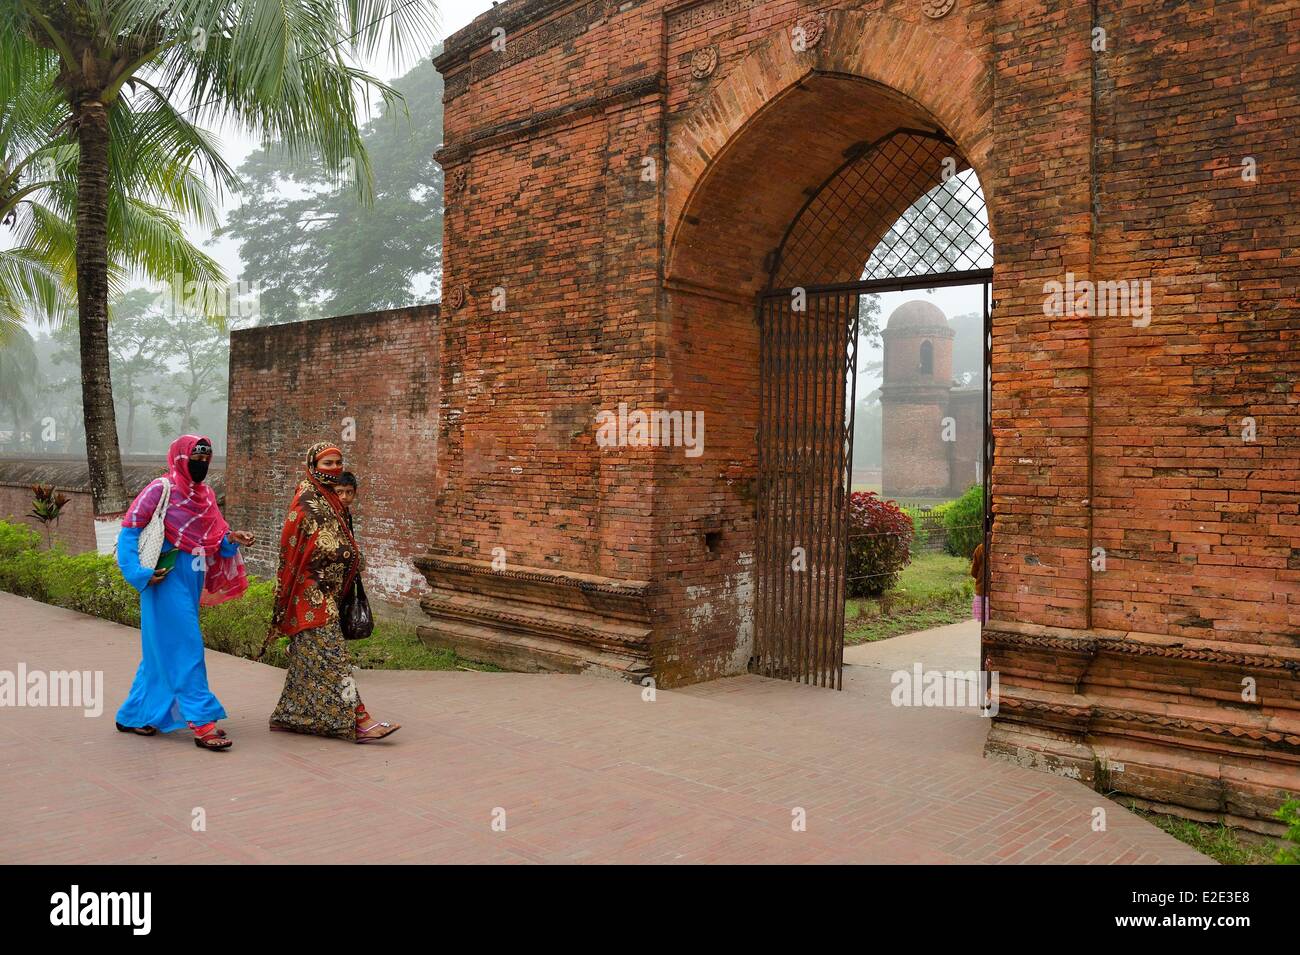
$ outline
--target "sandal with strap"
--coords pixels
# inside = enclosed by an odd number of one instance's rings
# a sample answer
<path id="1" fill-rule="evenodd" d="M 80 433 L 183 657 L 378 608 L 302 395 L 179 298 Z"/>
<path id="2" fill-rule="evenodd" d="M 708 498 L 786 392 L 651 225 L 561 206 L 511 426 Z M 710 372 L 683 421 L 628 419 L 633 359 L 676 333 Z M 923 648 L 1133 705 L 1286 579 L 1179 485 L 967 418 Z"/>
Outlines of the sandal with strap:
<path id="1" fill-rule="evenodd" d="M 362 727 L 359 719 L 357 728 L 356 743 L 362 743 L 374 742 L 384 738 L 401 728 L 400 724 L 391 723 L 386 721 L 382 722 L 373 720 L 367 713 L 365 718 L 372 720 L 368 726 Z"/>
<path id="2" fill-rule="evenodd" d="M 217 728 L 214 722 L 200 727 L 195 727 L 190 723 L 195 735 L 194 740 L 196 746 L 200 748 L 217 751 L 229 749 L 232 745 L 232 741 L 228 738 L 224 731 Z"/>
<path id="3" fill-rule="evenodd" d="M 120 723 L 115 723 L 117 731 L 124 733 L 129 733 L 146 737 L 156 735 L 157 729 L 152 726 L 134 727 L 126 726 Z"/>

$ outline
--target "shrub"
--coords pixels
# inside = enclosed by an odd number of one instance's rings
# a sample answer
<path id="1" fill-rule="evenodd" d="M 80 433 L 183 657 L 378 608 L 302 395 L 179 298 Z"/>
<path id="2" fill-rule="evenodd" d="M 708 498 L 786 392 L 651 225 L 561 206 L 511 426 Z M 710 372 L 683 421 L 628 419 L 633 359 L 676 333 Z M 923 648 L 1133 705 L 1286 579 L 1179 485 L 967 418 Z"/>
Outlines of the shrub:
<path id="1" fill-rule="evenodd" d="M 59 544 L 47 550 L 39 550 L 39 536 L 29 528 L 0 521 L 0 589 L 47 603 L 132 626 L 139 626 L 139 595 L 122 577 L 112 556 L 89 553 L 69 556 Z"/>
<path id="2" fill-rule="evenodd" d="M 113 556 L 90 553 L 69 556 L 57 542 L 50 550 L 41 549 L 39 535 L 28 527 L 0 521 L 0 590 L 136 627 L 140 624 L 139 594 L 123 579 Z M 249 577 L 249 588 L 240 599 L 200 609 L 200 625 L 207 648 L 249 658 L 257 656 L 268 631 L 274 600 L 274 581 Z M 379 620 L 373 637 L 349 644 L 355 665 L 366 668 L 421 669 L 453 669 L 464 664 L 453 652 L 431 650 L 421 643 L 412 627 Z M 279 637 L 270 644 L 261 662 L 284 668 L 287 664 L 287 638 Z"/>
<path id="3" fill-rule="evenodd" d="M 22 524 L 11 524 L 0 520 L 0 563 L 9 560 L 24 551 L 37 549 L 39 542 L 39 537 L 35 531 Z"/>
<path id="4" fill-rule="evenodd" d="M 877 597 L 894 586 L 900 573 L 909 562 L 913 530 L 912 518 L 892 500 L 882 500 L 873 492 L 853 492 L 849 497 L 848 520 L 849 543 L 846 563 L 847 593 L 849 598 Z"/>
<path id="5" fill-rule="evenodd" d="M 239 598 L 214 606 L 200 608 L 200 622 L 206 645 L 212 649 L 251 659 L 256 657 L 267 635 L 274 606 L 274 581 L 250 578 L 248 590 Z M 287 656 L 283 650 L 288 643 L 287 638 L 278 638 L 269 645 L 261 662 L 280 667 L 287 666 Z"/>
<path id="6" fill-rule="evenodd" d="M 913 532 L 911 543 L 911 549 L 913 553 L 927 550 L 930 546 L 930 535 L 925 523 L 927 515 L 931 513 L 930 509 L 918 506 L 904 506 L 900 509 L 912 520 Z"/>
<path id="7" fill-rule="evenodd" d="M 0 521 L 0 589 L 49 603 L 45 579 L 44 566 L 58 554 L 60 550 L 46 551 L 39 550 L 39 535 L 28 527 Z"/>
<path id="8" fill-rule="evenodd" d="M 975 548 L 983 540 L 984 512 L 984 493 L 981 485 L 975 483 L 959 499 L 945 504 L 942 511 L 946 534 L 948 552 L 956 556 L 971 558 Z"/>
<path id="9" fill-rule="evenodd" d="M 60 553 L 57 559 L 49 561 L 46 568 L 46 580 L 49 602 L 67 608 L 129 626 L 138 627 L 140 623 L 140 595 L 122 576 L 113 556 L 91 552 L 71 556 Z"/>

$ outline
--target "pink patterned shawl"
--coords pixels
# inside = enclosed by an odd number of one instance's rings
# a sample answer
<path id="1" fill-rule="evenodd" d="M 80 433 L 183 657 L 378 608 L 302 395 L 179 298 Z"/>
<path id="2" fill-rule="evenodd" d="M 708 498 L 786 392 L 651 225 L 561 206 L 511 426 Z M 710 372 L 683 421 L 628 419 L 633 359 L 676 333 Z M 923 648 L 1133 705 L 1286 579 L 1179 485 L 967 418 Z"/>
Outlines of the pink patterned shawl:
<path id="1" fill-rule="evenodd" d="M 200 441 L 211 444 L 209 439 L 195 435 L 183 435 L 172 443 L 169 450 L 169 472 L 167 476 L 172 486 L 165 522 L 165 538 L 181 551 L 205 560 L 206 576 L 200 602 L 206 607 L 239 597 L 249 586 L 242 558 L 238 551 L 232 556 L 224 557 L 220 554 L 221 543 L 230 528 L 219 510 L 214 491 L 205 483 L 195 483 L 188 471 L 189 454 Z M 162 493 L 162 484 L 160 479 L 151 482 L 134 499 L 123 520 L 124 527 L 145 527 L 152 517 Z"/>

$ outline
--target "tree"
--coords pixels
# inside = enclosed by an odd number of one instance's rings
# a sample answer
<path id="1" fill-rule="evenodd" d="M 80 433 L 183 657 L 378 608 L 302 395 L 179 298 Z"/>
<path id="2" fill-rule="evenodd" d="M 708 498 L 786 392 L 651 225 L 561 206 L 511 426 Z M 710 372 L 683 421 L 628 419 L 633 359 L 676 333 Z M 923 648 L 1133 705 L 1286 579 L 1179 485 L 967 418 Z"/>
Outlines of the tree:
<path id="1" fill-rule="evenodd" d="M 0 222 L 14 230 L 25 205 L 56 179 L 58 167 L 59 100 L 52 88 L 52 70 L 46 58 L 28 46 L 13 50 L 4 50 L 6 57 L 0 65 Z M 40 249 L 22 245 L 0 250 L 0 346 L 21 327 L 26 314 L 57 322 L 72 308 L 68 276 L 62 272 L 66 257 L 43 255 Z"/>
<path id="2" fill-rule="evenodd" d="M 14 234 L 14 246 L 0 251 L 0 339 L 27 316 L 58 325 L 75 311 L 77 273 L 75 212 L 80 154 L 70 108 L 57 87 L 59 72 L 57 57 L 11 33 L 0 38 L 0 219 Z M 177 215 L 157 202 L 168 202 L 199 220 L 215 224 L 215 215 L 207 191 L 190 168 L 193 147 L 170 140 L 155 111 L 131 109 L 119 104 L 112 113 L 117 144 L 109 158 L 110 195 L 107 219 L 108 274 L 110 287 L 118 288 L 126 274 L 134 271 L 162 281 L 220 278 L 216 264 L 185 238 Z M 0 26 L 14 19 L 15 9 L 0 6 Z M 233 174 L 218 161 L 218 173 L 233 182 Z"/>
<path id="3" fill-rule="evenodd" d="M 369 54 L 387 37 L 394 52 L 406 37 L 426 35 L 432 26 L 432 3 L 407 0 L 15 0 L 0 9 L 0 60 L 34 46 L 46 52 L 59 69 L 54 83 L 68 109 L 76 139 L 75 258 L 87 453 L 96 514 L 117 513 L 126 506 L 112 392 L 108 332 L 110 214 L 114 203 L 111 171 L 115 153 L 133 153 L 142 164 L 183 161 L 185 168 L 198 167 L 220 182 L 228 172 L 198 124 L 206 120 L 234 122 L 258 135 L 279 140 L 294 157 L 316 149 L 328 167 L 369 196 L 372 175 L 355 117 L 355 91 L 377 89 L 388 103 L 397 100 L 394 90 L 345 61 L 343 48 Z M 202 178 L 190 174 L 156 191 L 159 202 L 186 215 L 205 205 L 209 195 Z M 135 233 L 132 240 L 147 247 L 157 236 Z M 123 139 L 123 129 L 137 133 Z"/>
<path id="4" fill-rule="evenodd" d="M 30 334 L 23 327 L 19 326 L 9 331 L 4 343 L 0 347 L 0 406 L 4 411 L 4 422 L 13 424 L 13 433 L 10 445 L 15 450 L 21 449 L 25 426 L 30 428 L 34 407 L 33 402 L 39 382 L 39 369 L 34 350 L 34 342 Z"/>
<path id="5" fill-rule="evenodd" d="M 224 331 L 205 320 L 201 314 L 181 312 L 170 316 L 161 311 L 152 312 L 152 325 L 146 324 L 143 329 L 165 344 L 168 359 L 174 363 L 149 402 L 161 435 L 168 440 L 183 433 L 208 433 L 199 424 L 194 413 L 195 406 L 205 398 L 224 398 L 226 394 L 226 371 L 229 360 L 228 338 Z"/>
<path id="6" fill-rule="evenodd" d="M 155 295 L 146 289 L 134 289 L 115 299 L 110 310 L 111 324 L 109 340 L 115 400 L 126 409 L 126 422 L 122 437 L 127 450 L 135 450 L 137 412 L 149 406 L 153 387 L 168 372 L 164 359 L 169 329 L 165 321 L 159 326 Z"/>
<path id="7" fill-rule="evenodd" d="M 314 155 L 308 162 L 292 163 L 277 143 L 257 151 L 239 168 L 246 187 L 240 207 L 230 213 L 222 233 L 239 239 L 243 283 L 259 290 L 259 325 L 396 307 L 420 300 L 422 282 L 439 277 L 442 221 L 442 170 L 431 158 L 441 139 L 443 89 L 440 75 L 426 59 L 392 85 L 404 97 L 409 119 L 389 108 L 363 128 L 362 136 L 374 169 L 375 190 L 373 205 L 360 204 L 352 193 L 334 188 L 324 165 Z"/>

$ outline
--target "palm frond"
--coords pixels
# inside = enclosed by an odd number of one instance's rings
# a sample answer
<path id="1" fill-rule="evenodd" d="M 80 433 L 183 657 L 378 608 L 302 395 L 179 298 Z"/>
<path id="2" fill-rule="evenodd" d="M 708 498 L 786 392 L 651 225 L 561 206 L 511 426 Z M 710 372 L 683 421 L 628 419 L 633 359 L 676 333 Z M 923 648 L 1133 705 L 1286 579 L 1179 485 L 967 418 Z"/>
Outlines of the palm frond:
<path id="1" fill-rule="evenodd" d="M 39 249 L 20 247 L 0 251 L 0 342 L 7 340 L 28 318 L 58 327 L 74 313 L 75 303 L 61 275 L 51 268 Z"/>

